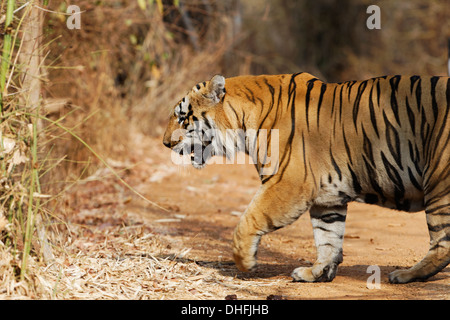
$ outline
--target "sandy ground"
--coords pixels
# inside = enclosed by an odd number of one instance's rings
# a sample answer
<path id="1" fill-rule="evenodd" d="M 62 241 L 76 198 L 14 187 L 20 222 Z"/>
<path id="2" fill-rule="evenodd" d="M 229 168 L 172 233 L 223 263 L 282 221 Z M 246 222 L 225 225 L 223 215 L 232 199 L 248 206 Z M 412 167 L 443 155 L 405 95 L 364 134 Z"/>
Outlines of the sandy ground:
<path id="1" fill-rule="evenodd" d="M 166 149 L 159 140 L 136 136 L 136 147 L 130 160 L 134 165 L 129 171 L 126 180 L 145 196 L 171 211 L 166 213 L 135 197 L 125 205 L 126 214 L 139 216 L 154 233 L 158 234 L 169 252 L 186 252 L 181 263 L 193 263 L 217 275 L 227 284 L 213 298 L 224 298 L 228 295 L 236 295 L 238 299 L 265 299 L 269 296 L 286 299 L 450 299 L 450 266 L 427 281 L 401 285 L 388 284 L 388 273 L 398 268 L 409 267 L 421 260 L 427 251 L 429 241 L 424 212 L 412 214 L 385 209 L 374 206 L 353 203 L 349 205 L 344 242 L 344 262 L 340 265 L 336 278 L 330 283 L 293 283 L 290 274 L 297 266 L 308 266 L 314 262 L 316 253 L 308 212 L 291 225 L 263 237 L 258 252 L 258 268 L 252 273 L 239 272 L 232 261 L 231 242 L 233 229 L 239 221 L 239 216 L 245 209 L 259 185 L 257 174 L 252 165 L 211 165 L 200 171 L 189 167 L 178 167 L 172 164 L 170 150 Z M 378 266 L 381 273 L 379 288 L 369 289 L 366 282 L 373 273 L 367 270 L 371 266 Z M 198 282 L 200 292 L 202 285 L 209 286 L 209 282 Z"/>

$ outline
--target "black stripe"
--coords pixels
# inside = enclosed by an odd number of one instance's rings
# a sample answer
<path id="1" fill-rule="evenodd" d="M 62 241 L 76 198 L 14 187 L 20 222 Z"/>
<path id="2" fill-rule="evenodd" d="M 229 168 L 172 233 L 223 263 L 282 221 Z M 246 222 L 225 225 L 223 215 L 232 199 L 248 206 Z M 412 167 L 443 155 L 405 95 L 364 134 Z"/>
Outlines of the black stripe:
<path id="1" fill-rule="evenodd" d="M 415 188 L 419 190 L 419 191 L 423 191 L 423 188 L 422 187 L 418 182 L 414 176 L 411 170 L 412 169 L 408 167 L 408 173 L 410 181 L 411 181 Z"/>
<path id="2" fill-rule="evenodd" d="M 416 98 L 417 110 L 420 111 L 422 107 L 421 106 L 421 78 L 419 78 L 418 81 L 416 88 Z"/>
<path id="3" fill-rule="evenodd" d="M 282 100 L 283 92 L 283 88 L 281 84 L 279 87 L 279 93 L 277 103 L 277 107 L 279 108 L 281 104 Z M 281 108 L 280 109 L 281 111 Z"/>
<path id="4" fill-rule="evenodd" d="M 394 166 L 388 161 L 383 152 L 381 152 L 381 156 L 384 166 L 389 177 L 393 182 L 395 187 L 395 190 L 396 202 L 404 198 L 405 189 L 400 176 L 398 172 Z"/>
<path id="5" fill-rule="evenodd" d="M 335 116 L 334 115 L 335 102 L 336 92 L 338 86 L 336 85 L 333 92 L 333 97 L 332 104 L 331 113 L 331 117 Z"/>
<path id="6" fill-rule="evenodd" d="M 288 150 L 284 153 L 280 162 L 280 167 L 282 163 L 283 164 L 287 154 L 288 154 L 288 160 L 286 164 L 285 163 L 281 172 L 279 180 L 281 180 L 286 169 L 289 164 L 291 158 L 292 148 L 292 141 L 295 134 L 296 122 L 295 123 L 296 115 L 295 109 L 296 95 L 296 91 L 297 85 L 295 81 L 295 77 L 302 73 L 297 73 L 292 75 L 288 90 L 288 106 L 291 101 L 291 131 L 288 140 L 286 144 Z"/>
<path id="7" fill-rule="evenodd" d="M 407 114 L 411 128 L 413 136 L 415 136 L 415 117 L 414 113 L 411 108 L 409 104 L 408 97 L 405 97 L 406 108 Z"/>
<path id="8" fill-rule="evenodd" d="M 337 222 L 345 222 L 346 218 L 346 216 L 338 213 L 327 213 L 315 218 L 318 219 L 319 219 L 324 222 L 329 224 Z"/>
<path id="9" fill-rule="evenodd" d="M 347 141 L 345 133 L 345 131 L 343 128 L 342 135 L 343 133 L 344 144 L 348 158 L 349 158 L 350 164 L 354 165 L 352 160 L 350 148 Z"/>
<path id="10" fill-rule="evenodd" d="M 342 115 L 343 103 L 342 99 L 343 95 L 343 91 L 344 85 L 341 85 L 341 89 L 339 95 L 339 122 L 343 121 L 342 120 Z"/>
<path id="11" fill-rule="evenodd" d="M 191 109 L 189 109 L 188 114 L 187 112 L 186 118 L 190 118 L 193 114 L 193 110 Z"/>
<path id="12" fill-rule="evenodd" d="M 428 214 L 429 214 L 433 213 L 444 208 L 450 208 L 450 203 L 448 204 L 440 205 L 433 208 L 428 209 L 428 208 L 424 211 Z M 446 212 L 444 212 L 444 215 L 450 215 L 450 213 Z"/>
<path id="13" fill-rule="evenodd" d="M 313 190 L 317 190 L 318 189 L 317 182 L 317 181 L 314 174 L 314 170 L 312 169 L 311 162 L 309 162 L 309 168 L 312 176 L 312 180 L 314 183 L 314 187 L 315 189 Z"/>
<path id="14" fill-rule="evenodd" d="M 246 110 L 242 109 L 242 125 L 241 125 L 243 130 L 244 130 L 245 133 L 247 131 L 245 120 L 245 111 Z"/>
<path id="15" fill-rule="evenodd" d="M 410 78 L 410 89 L 412 95 L 413 91 L 413 90 L 415 82 L 420 79 L 420 76 L 416 75 L 412 76 Z"/>
<path id="16" fill-rule="evenodd" d="M 315 78 L 310 80 L 307 83 L 307 89 L 305 97 L 305 105 L 306 121 L 308 132 L 309 130 L 309 110 L 310 98 L 311 92 L 314 86 L 314 82 L 318 80 L 318 79 Z"/>
<path id="17" fill-rule="evenodd" d="M 314 229 L 318 229 L 323 231 L 326 232 L 330 232 L 334 233 L 339 236 L 340 239 L 342 239 L 342 235 L 337 233 L 336 231 L 332 229 L 328 229 L 324 227 L 319 226 L 315 226 Z M 323 244 L 323 246 L 328 245 L 332 245 L 328 243 L 325 244 Z"/>
<path id="18" fill-rule="evenodd" d="M 400 169 L 403 170 L 401 155 L 401 149 L 399 136 L 397 131 L 387 118 L 386 114 L 383 111 L 383 116 L 386 127 L 386 141 L 389 148 L 389 150 Z"/>
<path id="19" fill-rule="evenodd" d="M 415 160 L 414 162 L 415 168 L 420 177 L 423 177 L 423 167 L 419 164 L 421 164 L 421 162 L 420 156 L 417 144 L 415 147 Z"/>
<path id="20" fill-rule="evenodd" d="M 306 169 L 306 149 L 304 135 L 302 131 L 302 150 L 303 154 L 304 170 L 305 174 L 304 178 L 304 182 L 305 182 L 308 174 L 308 171 Z"/>
<path id="21" fill-rule="evenodd" d="M 350 164 L 348 164 L 348 168 L 352 177 L 353 187 L 355 193 L 360 194 L 362 190 L 362 188 L 359 182 L 355 173 L 350 166 Z"/>
<path id="22" fill-rule="evenodd" d="M 375 166 L 368 163 L 366 158 L 364 157 L 363 156 L 363 160 L 365 164 L 367 173 L 367 177 L 374 191 L 380 195 L 382 199 L 382 203 L 386 202 L 386 197 L 384 196 L 382 188 L 379 185 L 377 181 L 377 177 L 376 173 L 374 169 Z"/>
<path id="23" fill-rule="evenodd" d="M 261 109 L 263 109 L 264 105 L 264 101 L 260 98 L 258 97 L 257 99 L 259 102 L 261 106 Z"/>
<path id="24" fill-rule="evenodd" d="M 243 87 L 248 91 L 249 94 L 248 95 L 245 91 L 244 93 L 246 96 L 248 100 L 255 104 L 256 103 L 255 101 L 255 97 L 253 91 L 246 86 Z"/>
<path id="25" fill-rule="evenodd" d="M 437 137 L 434 142 L 435 143 L 435 147 L 431 153 L 431 158 L 434 159 L 437 151 L 438 151 L 438 149 L 442 150 L 446 150 L 446 143 L 439 148 L 438 148 L 440 141 L 441 143 L 441 138 L 444 130 L 447 126 L 447 119 L 449 114 L 450 108 L 448 104 L 446 110 L 442 123 L 442 124 L 438 133 L 438 134 L 434 136 Z M 449 94 L 450 89 L 449 82 L 447 82 L 447 99 L 450 99 L 450 92 Z M 448 103 L 450 102 L 449 100 Z M 448 138 L 447 141 L 448 143 Z"/>
<path id="26" fill-rule="evenodd" d="M 364 155 L 366 155 L 370 161 L 370 163 L 374 165 L 375 162 L 374 159 L 373 153 L 372 144 L 369 138 L 368 138 L 364 129 L 364 127 L 362 127 L 363 133 L 363 145 Z"/>
<path id="27" fill-rule="evenodd" d="M 400 124 L 400 121 L 398 107 L 397 98 L 396 98 L 398 90 L 398 85 L 400 81 L 401 77 L 399 75 L 395 75 L 397 76 L 392 77 L 389 82 L 391 87 L 391 106 L 395 117 L 398 124 Z"/>
<path id="28" fill-rule="evenodd" d="M 282 113 L 282 105 L 283 89 L 281 85 L 279 87 L 279 91 L 276 108 L 275 115 L 274 121 L 273 119 L 274 124 L 277 122 L 279 115 L 283 114 Z"/>
<path id="29" fill-rule="evenodd" d="M 353 86 L 356 82 L 357 81 L 350 81 L 352 82 L 347 82 L 348 90 L 348 100 L 350 103 L 351 97 L 351 90 Z"/>
<path id="30" fill-rule="evenodd" d="M 429 125 L 426 118 L 425 111 L 423 108 L 421 111 L 421 127 L 420 131 L 421 141 L 424 145 L 425 147 L 424 149 L 426 155 L 428 151 L 428 146 L 426 143 L 428 137 L 429 129 Z"/>
<path id="31" fill-rule="evenodd" d="M 379 137 L 379 133 L 378 128 L 376 117 L 374 109 L 373 100 L 373 95 L 372 97 L 373 91 L 373 84 L 372 84 L 369 97 L 369 109 L 372 125 L 377 136 Z"/>
<path id="32" fill-rule="evenodd" d="M 264 82 L 267 86 L 269 89 L 269 90 L 271 93 L 273 95 L 275 91 L 274 87 L 271 85 L 269 83 L 267 79 L 268 78 L 264 78 Z"/>
<path id="33" fill-rule="evenodd" d="M 266 85 L 267 85 L 269 90 L 271 94 L 272 101 L 270 105 L 266 114 L 260 123 L 258 130 L 259 131 L 262 127 L 265 121 L 269 115 L 272 110 L 272 109 L 274 105 L 274 98 L 275 90 L 268 82 L 266 78 L 264 78 L 264 81 Z M 263 109 L 262 107 L 261 112 L 262 114 Z"/>
<path id="34" fill-rule="evenodd" d="M 426 174 L 428 178 L 424 184 L 426 188 L 427 193 L 431 193 L 434 189 L 444 181 L 449 181 L 450 173 L 450 166 L 447 165 L 444 170 L 442 170 L 438 176 L 434 174 L 439 166 L 439 164 L 440 158 L 439 160 L 435 165 L 430 173 Z M 433 178 L 434 183 L 433 184 L 429 186 L 428 183 L 431 178 Z"/>
<path id="35" fill-rule="evenodd" d="M 367 80 L 362 82 L 361 82 L 358 87 L 358 89 L 357 96 L 356 96 L 353 108 L 353 118 L 354 124 L 356 131 L 358 131 L 357 124 L 357 119 L 359 111 L 361 97 L 367 85 Z"/>
<path id="36" fill-rule="evenodd" d="M 434 76 L 433 76 L 430 81 L 431 83 L 431 92 L 432 104 L 432 108 L 434 116 L 435 121 L 436 120 L 438 115 L 438 108 L 436 98 L 436 86 L 438 81 L 440 77 Z"/>
<path id="37" fill-rule="evenodd" d="M 236 116 L 236 120 L 239 121 L 239 119 L 238 115 L 236 111 L 229 101 L 227 101 L 228 106 L 229 106 L 235 115 Z"/>
<path id="38" fill-rule="evenodd" d="M 339 180 L 342 180 L 342 173 L 339 167 L 335 161 L 335 160 L 332 154 L 331 145 L 330 147 L 330 151 L 329 149 L 331 161 L 333 166 L 335 170 L 338 174 Z"/>
<path id="39" fill-rule="evenodd" d="M 437 240 L 437 243 L 432 247 L 430 247 L 429 251 L 431 251 L 435 250 L 439 248 L 444 248 L 442 249 L 446 248 L 439 243 L 446 241 L 450 241 L 450 234 L 449 236 L 448 234 L 441 238 L 442 239 Z M 434 274 L 438 272 L 434 272 L 433 274 Z"/>
<path id="40" fill-rule="evenodd" d="M 446 186 L 445 189 L 437 193 L 433 194 L 433 198 L 428 199 L 425 203 L 425 207 L 428 207 L 435 203 L 440 201 L 441 199 L 450 195 L 450 185 L 448 186 Z"/>
<path id="41" fill-rule="evenodd" d="M 447 108 L 450 108 L 450 77 L 447 81 L 446 97 L 447 99 Z"/>
<path id="42" fill-rule="evenodd" d="M 436 87 L 437 83 L 440 78 L 436 76 L 432 77 L 431 77 L 430 81 L 431 85 L 431 93 L 430 91 L 431 98 L 431 103 L 433 114 L 434 121 L 431 128 L 430 127 L 429 138 L 430 140 L 425 142 L 428 146 L 429 144 L 428 155 L 428 159 L 433 159 L 437 147 L 439 143 L 439 139 L 435 139 L 431 141 L 432 136 L 435 136 L 434 133 L 436 127 L 438 114 L 438 107 L 436 99 Z M 432 145 L 434 141 L 434 143 L 434 149 Z"/>
<path id="43" fill-rule="evenodd" d="M 433 226 L 427 222 L 428 230 L 434 232 L 438 232 L 448 228 L 450 228 L 450 223 L 438 224 Z"/>
<path id="44" fill-rule="evenodd" d="M 380 79 L 377 79 L 377 94 L 376 92 L 377 100 L 377 104 L 379 108 L 380 105 L 380 98 L 381 94 L 380 83 Z"/>
<path id="45" fill-rule="evenodd" d="M 408 141 L 408 142 L 410 157 L 414 164 L 414 167 L 419 176 L 422 177 L 422 170 L 420 166 L 419 152 L 417 146 L 417 144 L 414 150 L 413 147 L 410 141 Z"/>
<path id="46" fill-rule="evenodd" d="M 325 93 L 327 87 L 325 83 L 322 83 L 321 88 L 319 99 L 317 111 L 317 127 L 319 127 L 320 111 L 323 99 L 323 97 Z"/>

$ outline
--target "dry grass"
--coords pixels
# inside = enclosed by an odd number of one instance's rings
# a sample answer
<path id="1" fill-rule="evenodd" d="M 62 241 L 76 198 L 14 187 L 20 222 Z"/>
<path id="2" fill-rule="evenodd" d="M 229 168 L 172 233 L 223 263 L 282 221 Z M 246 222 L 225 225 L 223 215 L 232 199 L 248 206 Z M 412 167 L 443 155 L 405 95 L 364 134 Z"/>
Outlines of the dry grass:
<path id="1" fill-rule="evenodd" d="M 257 294 L 258 288 L 276 284 L 278 280 L 256 280 L 238 278 L 234 264 L 220 261 L 198 261 L 190 255 L 190 248 L 159 231 L 156 221 L 146 219 L 141 212 L 132 210 L 141 206 L 132 193 L 121 185 L 118 179 L 107 170 L 101 168 L 91 176 L 79 180 L 62 198 L 62 205 L 58 210 L 58 215 L 50 216 L 46 220 L 48 242 L 52 244 L 54 259 L 51 263 L 45 263 L 36 253 L 30 256 L 24 281 L 19 281 L 18 274 L 20 267 L 20 253 L 0 242 L 0 299 L 118 299 L 122 300 L 139 299 L 225 299 L 226 295 L 235 294 L 240 298 L 262 298 Z M 122 178 L 128 181 L 128 168 L 133 164 L 116 162 L 114 169 L 120 173 Z M 34 242 L 33 247 L 39 253 L 39 243 Z M 129 206 L 130 201 L 135 205 Z"/>
<path id="2" fill-rule="evenodd" d="M 54 247 L 55 261 L 46 265 L 35 256 L 31 256 L 25 281 L 18 281 L 14 267 L 18 267 L 18 261 L 9 248 L 0 243 L 0 299 L 118 299 L 122 300 L 139 299 L 223 299 L 230 294 L 237 294 L 239 298 L 255 298 L 254 290 L 264 285 L 260 279 L 256 281 L 237 279 L 233 266 L 228 263 L 196 261 L 189 256 L 190 248 L 186 248 L 172 239 L 152 231 L 151 222 L 143 220 L 142 216 L 127 211 L 125 204 L 129 198 L 117 187 L 118 183 L 117 179 L 105 176 L 101 171 L 93 179 L 87 178 L 76 187 L 66 197 L 66 214 L 63 221 L 49 220 L 55 227 L 49 238 Z M 74 201 L 78 203 L 78 209 L 71 208 Z"/>
<path id="3" fill-rule="evenodd" d="M 128 232 L 127 237 L 119 236 L 113 232 L 104 232 L 105 241 L 88 242 L 84 239 L 74 240 L 52 264 L 44 266 L 31 259 L 29 269 L 28 281 L 20 282 L 4 267 L 13 262 L 7 252 L 2 250 L 0 269 L 2 273 L 0 299 L 118 299 L 122 300 L 149 299 L 153 300 L 168 299 L 216 299 L 223 300 L 228 295 L 237 293 L 239 298 L 254 298 L 251 291 L 264 285 L 260 279 L 256 281 L 237 279 L 230 274 L 224 275 L 227 265 L 221 269 L 220 263 L 203 266 L 188 257 L 189 248 L 175 253 L 163 253 L 170 250 L 163 249 L 157 235 L 151 233 L 141 234 L 139 228 L 121 227 L 121 232 Z M 276 280 L 271 280 L 267 285 L 276 285 Z"/>
<path id="4" fill-rule="evenodd" d="M 128 147 L 130 127 L 138 124 L 147 131 L 166 115 L 159 108 L 168 108 L 167 93 L 174 100 L 175 93 L 186 85 L 182 78 L 169 77 L 190 58 L 198 64 L 210 60 L 209 66 L 217 64 L 226 44 L 211 47 L 195 54 L 187 45 L 177 45 L 156 7 L 139 8 L 137 1 L 123 1 L 123 8 L 110 3 L 94 4 L 90 1 L 81 1 L 76 4 L 86 10 L 83 16 L 83 28 L 77 32 L 66 29 L 64 16 L 57 13 L 65 11 L 65 2 L 50 1 L 49 9 L 54 12 L 45 14 L 44 36 L 41 40 L 45 47 L 37 49 L 46 59 L 41 78 L 44 87 L 42 109 L 50 110 L 49 121 L 40 122 L 44 125 L 36 130 L 37 117 L 23 108 L 28 100 L 26 92 L 21 92 L 20 74 L 23 66 L 12 64 L 13 71 L 4 74 L 9 80 L 2 102 L 1 147 L 0 240 L 0 298 L 16 299 L 27 298 L 37 299 L 106 298 L 163 298 L 165 290 L 156 288 L 146 295 L 144 289 L 162 281 L 176 281 L 168 275 L 177 271 L 179 263 L 172 259 L 158 258 L 158 243 L 154 234 L 133 233 L 134 227 L 102 230 L 91 229 L 93 237 L 88 237 L 82 224 L 70 224 L 61 209 L 61 197 L 71 188 L 78 185 L 98 168 L 100 161 L 80 142 L 79 137 L 104 158 L 113 158 L 112 162 L 123 159 Z M 54 260 L 48 265 L 44 262 L 43 251 L 48 244 L 53 246 Z M 189 263 L 179 269 L 186 271 L 186 277 L 198 275 L 194 264 Z M 145 96 L 150 97 L 150 108 L 146 108 L 144 103 L 137 103 Z M 57 194 L 59 198 L 42 198 L 41 189 L 48 194 Z M 128 121 L 137 117 L 150 119 L 145 123 Z M 197 69 L 195 64 L 181 76 L 186 77 Z M 91 238 L 96 252 L 91 252 L 87 246 Z M 0 15 L 1 19 L 6 8 L 3 0 Z M 13 22 L 13 28 L 19 24 L 17 17 Z M 162 90 L 170 83 L 172 90 Z M 24 1 L 17 1 L 17 7 L 23 5 Z M 28 245 L 31 254 L 24 253 Z M 39 223 L 34 230 L 35 217 Z M 141 283 L 140 289 L 132 282 Z M 14 51 L 11 60 L 18 55 Z M 104 24 L 106 17 L 110 23 Z"/>

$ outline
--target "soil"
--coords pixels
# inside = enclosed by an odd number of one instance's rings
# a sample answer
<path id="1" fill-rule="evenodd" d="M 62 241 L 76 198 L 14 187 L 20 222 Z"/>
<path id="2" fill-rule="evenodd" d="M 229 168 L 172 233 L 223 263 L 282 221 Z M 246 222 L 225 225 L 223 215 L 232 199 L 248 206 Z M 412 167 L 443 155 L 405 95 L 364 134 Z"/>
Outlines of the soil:
<path id="1" fill-rule="evenodd" d="M 246 273 L 238 271 L 232 260 L 231 242 L 233 230 L 239 221 L 239 217 L 251 200 L 259 185 L 259 179 L 252 164 L 210 165 L 200 171 L 189 166 L 181 167 L 171 163 L 171 152 L 162 145 L 162 140 L 136 135 L 134 141 L 136 146 L 129 160 L 133 165 L 127 172 L 125 180 L 147 198 L 170 210 L 166 212 L 151 205 L 127 191 L 124 196 L 131 200 L 124 201 L 124 208 L 128 215 L 138 216 L 151 231 L 159 236 L 168 252 L 188 252 L 179 263 L 193 263 L 227 280 L 227 285 L 212 298 L 226 299 L 441 299 L 450 299 L 450 266 L 425 282 L 396 285 L 388 283 L 388 274 L 398 268 L 407 268 L 421 260 L 428 250 L 429 239 L 424 212 L 408 213 L 385 209 L 375 206 L 353 203 L 349 204 L 343 250 L 344 258 L 333 281 L 325 283 L 303 283 L 293 282 L 290 274 L 296 267 L 311 265 L 317 257 L 308 212 L 291 225 L 264 236 L 261 241 L 258 253 L 258 265 L 255 271 Z M 370 278 L 373 274 L 372 268 L 380 271 L 380 287 L 370 289 Z M 198 290 L 211 284 L 199 281 Z"/>

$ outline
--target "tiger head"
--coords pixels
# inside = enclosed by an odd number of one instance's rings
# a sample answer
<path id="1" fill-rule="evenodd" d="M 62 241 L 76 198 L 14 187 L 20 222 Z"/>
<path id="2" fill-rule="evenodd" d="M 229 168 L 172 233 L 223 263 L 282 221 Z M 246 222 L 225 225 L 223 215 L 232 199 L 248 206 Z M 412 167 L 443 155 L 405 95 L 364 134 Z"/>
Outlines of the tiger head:
<path id="1" fill-rule="evenodd" d="M 211 157 L 218 154 L 223 148 L 221 144 L 220 134 L 217 134 L 218 129 L 216 123 L 216 119 L 221 116 L 219 110 L 222 110 L 223 100 L 226 93 L 225 86 L 225 78 L 220 75 L 216 75 L 209 81 L 198 84 L 191 89 L 188 94 L 179 101 L 174 108 L 164 135 L 163 142 L 164 145 L 180 155 L 190 155 L 191 164 L 195 168 L 199 169 L 203 168 Z"/>

